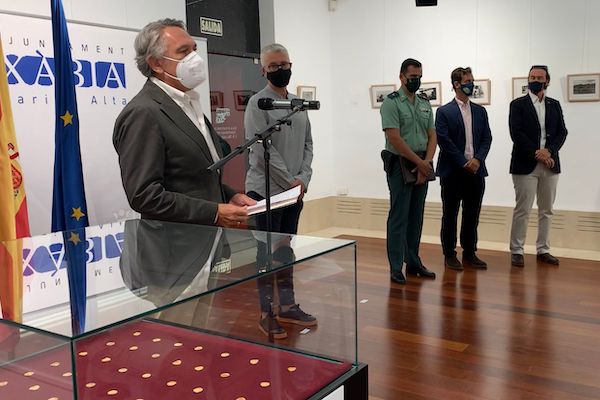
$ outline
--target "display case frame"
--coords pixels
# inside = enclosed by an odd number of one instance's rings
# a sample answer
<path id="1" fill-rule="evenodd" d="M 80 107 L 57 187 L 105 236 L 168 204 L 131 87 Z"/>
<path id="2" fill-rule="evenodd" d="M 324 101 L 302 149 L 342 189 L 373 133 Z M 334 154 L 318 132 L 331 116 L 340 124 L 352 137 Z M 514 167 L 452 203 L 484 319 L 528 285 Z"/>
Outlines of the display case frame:
<path id="1" fill-rule="evenodd" d="M 305 398 L 316 399 L 326 398 L 367 399 L 367 367 L 358 361 L 358 347 L 356 273 L 356 243 L 348 240 L 328 239 L 144 220 L 134 220 L 2 243 L 6 247 L 12 246 L 23 249 L 23 270 L 23 295 L 11 305 L 3 295 L 4 308 L 18 308 L 19 299 L 25 312 L 0 320 L 0 392 L 18 380 L 27 394 L 39 394 L 48 387 L 59 390 L 60 396 L 44 391 L 45 398 L 105 398 L 97 395 L 90 397 L 85 391 L 102 388 L 104 397 L 117 400 L 124 390 L 107 386 L 109 379 L 97 372 L 105 365 L 115 365 L 113 372 L 117 377 L 138 371 L 121 356 L 134 347 L 143 347 L 127 342 L 129 348 L 110 353 L 121 345 L 131 329 L 143 336 L 143 329 L 159 327 L 167 337 L 185 337 L 192 341 L 202 337 L 215 342 L 208 347 L 216 349 L 217 356 L 227 353 L 218 346 L 240 348 L 238 353 L 231 352 L 231 359 L 244 352 L 262 352 L 265 363 L 273 370 L 287 363 L 306 363 L 305 371 L 326 378 L 306 393 Z M 261 315 L 255 282 L 278 276 L 292 271 L 296 301 L 302 301 L 302 309 L 315 314 L 319 321 L 316 327 L 286 326 L 289 336 L 287 340 L 274 340 L 257 331 L 257 322 Z M 65 249 L 73 232 L 79 236 L 88 256 L 83 266 L 69 262 Z M 182 384 L 187 377 L 172 369 L 187 362 L 181 357 L 146 374 L 156 375 L 168 371 L 177 378 L 164 382 L 164 391 Z M 84 268 L 86 277 L 83 306 L 75 297 L 77 293 L 64 282 L 82 282 L 73 277 L 76 268 Z M 44 275 L 62 284 L 51 296 L 34 289 L 44 282 L 35 280 Z M 272 375 L 260 382 L 272 390 L 287 390 L 294 385 Z M 266 235 L 271 235 L 272 251 L 265 260 L 256 260 L 257 246 L 266 242 Z M 176 353 L 171 348 L 165 353 L 156 350 L 143 364 L 151 365 L 154 355 L 161 361 Z M 205 387 L 195 385 L 192 389 L 214 394 L 219 382 L 208 380 Z M 56 269 L 42 267 L 42 247 L 47 249 Z M 277 248 L 290 248 L 292 257 L 277 257 Z M 97 279 L 102 273 L 112 274 L 113 286 Z M 266 398 L 300 398 L 272 391 Z M 46 369 L 35 369 L 32 363 L 41 359 Z M 340 397 L 338 389 L 346 385 L 353 388 Z M 118 256 L 109 257 L 109 248 L 118 246 Z M 97 265 L 102 254 L 110 267 Z M 82 357 L 94 358 L 94 364 L 82 362 Z M 83 328 L 74 322 L 84 318 Z M 248 376 L 250 370 L 244 370 L 238 376 Z M 134 398 L 151 399 L 152 394 Z M 305 385 L 294 389 L 300 394 Z M 287 366 L 295 372 L 302 368 Z M 155 346 L 151 340 L 143 346 Z"/>

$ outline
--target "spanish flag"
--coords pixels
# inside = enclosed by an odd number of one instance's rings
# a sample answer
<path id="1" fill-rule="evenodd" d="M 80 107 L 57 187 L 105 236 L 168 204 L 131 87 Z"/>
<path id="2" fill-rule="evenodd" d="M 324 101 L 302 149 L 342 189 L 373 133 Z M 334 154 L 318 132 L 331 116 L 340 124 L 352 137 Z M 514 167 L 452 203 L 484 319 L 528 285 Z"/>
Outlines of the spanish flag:
<path id="1" fill-rule="evenodd" d="M 16 239 L 30 236 L 24 183 L 21 167 L 18 160 L 19 155 L 10 102 L 4 55 L 0 37 L 0 300 L 3 318 L 15 321 L 20 321 L 22 317 L 23 270 L 22 255 L 22 241 Z"/>

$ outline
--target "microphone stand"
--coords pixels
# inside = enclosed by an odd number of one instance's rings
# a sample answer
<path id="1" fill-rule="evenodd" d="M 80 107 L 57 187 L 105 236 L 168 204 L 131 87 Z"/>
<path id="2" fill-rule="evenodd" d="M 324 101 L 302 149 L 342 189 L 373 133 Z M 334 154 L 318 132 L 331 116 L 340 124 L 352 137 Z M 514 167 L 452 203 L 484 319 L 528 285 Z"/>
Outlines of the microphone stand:
<path id="1" fill-rule="evenodd" d="M 242 153 L 258 141 L 262 141 L 264 151 L 265 179 L 265 190 L 266 222 L 267 227 L 266 232 L 266 245 L 267 251 L 266 262 L 266 266 L 259 269 L 258 273 L 263 273 L 272 269 L 272 231 L 271 227 L 272 219 L 271 213 L 270 186 L 270 153 L 271 137 L 274 132 L 281 130 L 282 125 L 291 125 L 290 118 L 295 114 L 306 109 L 302 105 L 298 105 L 293 108 L 291 112 L 276 121 L 262 131 L 255 134 L 253 138 L 238 146 L 229 154 L 207 168 L 208 170 L 213 171 L 220 169 L 231 160 Z M 270 342 L 274 342 L 271 324 L 271 319 L 269 314 L 268 338 Z M 270 313 L 273 314 L 273 304 L 271 298 Z"/>

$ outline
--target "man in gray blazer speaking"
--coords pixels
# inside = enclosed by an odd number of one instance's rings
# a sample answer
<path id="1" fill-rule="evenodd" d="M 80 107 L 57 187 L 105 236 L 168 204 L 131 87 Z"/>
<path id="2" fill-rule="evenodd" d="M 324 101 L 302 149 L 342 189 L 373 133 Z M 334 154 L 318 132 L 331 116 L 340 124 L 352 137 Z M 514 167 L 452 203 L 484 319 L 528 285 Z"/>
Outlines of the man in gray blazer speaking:
<path id="1" fill-rule="evenodd" d="M 148 79 L 141 91 L 129 102 L 116 120 L 113 136 L 113 144 L 118 154 L 123 184 L 130 206 L 144 218 L 169 221 L 235 227 L 246 221 L 248 217 L 246 207 L 256 202 L 222 183 L 220 172 L 206 169 L 222 156 L 218 136 L 202 110 L 198 95 L 193 89 L 205 81 L 207 72 L 204 60 L 197 54 L 195 42 L 186 31 L 182 21 L 166 19 L 147 24 L 135 39 L 135 45 L 137 67 Z"/>

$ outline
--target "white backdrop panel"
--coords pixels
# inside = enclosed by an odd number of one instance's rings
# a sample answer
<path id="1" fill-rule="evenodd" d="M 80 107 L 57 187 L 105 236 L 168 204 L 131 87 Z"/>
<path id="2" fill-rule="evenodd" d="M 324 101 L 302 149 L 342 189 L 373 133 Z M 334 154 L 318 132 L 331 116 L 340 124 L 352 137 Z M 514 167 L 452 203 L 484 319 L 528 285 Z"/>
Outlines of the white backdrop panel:
<path id="1" fill-rule="evenodd" d="M 112 136 L 114 121 L 122 109 L 135 95 L 145 82 L 145 77 L 140 74 L 135 65 L 133 43 L 137 31 L 78 23 L 68 23 L 73 60 L 77 64 L 80 78 L 76 88 L 79 113 L 81 150 L 90 225 L 101 224 L 134 217 L 135 213 L 129 207 L 122 188 L 117 157 L 112 144 Z M 21 159 L 23 165 L 32 234 L 42 234 L 50 231 L 54 153 L 54 99 L 53 52 L 51 23 L 48 19 L 0 13 L 0 29 L 9 78 L 9 86 Z M 200 93 L 204 110 L 210 110 L 208 80 L 197 89 Z M 207 48 L 205 39 L 197 38 L 198 51 L 203 58 L 207 60 Z"/>

